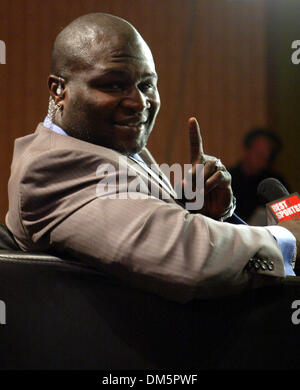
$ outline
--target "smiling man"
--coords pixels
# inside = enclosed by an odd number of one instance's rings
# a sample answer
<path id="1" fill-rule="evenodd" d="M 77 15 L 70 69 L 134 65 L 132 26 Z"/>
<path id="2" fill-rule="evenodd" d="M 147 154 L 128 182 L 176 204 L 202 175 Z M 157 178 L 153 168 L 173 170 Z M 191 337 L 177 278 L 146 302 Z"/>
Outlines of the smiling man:
<path id="1" fill-rule="evenodd" d="M 51 70 L 52 74 L 49 78 L 49 84 L 50 92 L 55 102 L 60 104 L 61 109 L 55 117 L 55 122 L 69 134 L 77 138 L 99 145 L 114 149 L 124 154 L 133 154 L 142 150 L 145 146 L 155 121 L 160 105 L 155 67 L 151 52 L 147 45 L 135 29 L 125 21 L 106 15 L 99 14 L 86 16 L 76 20 L 60 33 L 55 42 Z M 64 91 L 57 97 L 56 88 L 59 84 Z"/>
<path id="2" fill-rule="evenodd" d="M 153 128 L 160 105 L 155 67 L 150 49 L 133 26 L 123 19 L 110 15 L 98 13 L 81 16 L 60 32 L 54 44 L 51 71 L 48 81 L 50 96 L 49 111 L 47 117 L 34 133 L 16 141 L 9 188 L 9 209 L 6 222 L 22 250 L 46 251 L 72 257 L 91 264 L 138 288 L 181 302 L 197 298 L 213 297 L 268 283 L 273 284 L 286 275 L 293 275 L 291 263 L 295 255 L 296 240 L 290 229 L 300 239 L 298 223 L 291 224 L 289 230 L 278 226 L 276 232 L 263 228 L 222 222 L 233 213 L 234 205 L 230 176 L 219 159 L 204 154 L 199 126 L 195 118 L 190 118 L 188 123 L 191 148 L 191 179 L 194 184 L 198 165 L 204 165 L 204 207 L 192 213 L 186 210 L 186 199 L 178 199 L 170 183 L 157 166 L 148 166 L 156 163 L 146 147 L 148 138 Z M 108 177 L 114 183 L 117 193 L 126 196 L 112 197 L 98 183 Z M 139 187 L 131 185 L 136 177 L 145 185 Z M 127 180 L 121 182 L 120 177 L 125 175 Z M 188 185 L 184 178 L 182 186 Z"/>

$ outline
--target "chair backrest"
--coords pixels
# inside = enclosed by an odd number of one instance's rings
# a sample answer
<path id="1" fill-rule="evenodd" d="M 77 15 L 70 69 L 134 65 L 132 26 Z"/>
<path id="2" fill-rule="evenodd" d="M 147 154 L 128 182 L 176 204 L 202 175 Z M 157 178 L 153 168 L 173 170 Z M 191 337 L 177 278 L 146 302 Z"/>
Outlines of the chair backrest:
<path id="1" fill-rule="evenodd" d="M 300 315 L 296 311 L 300 303 L 300 278 L 287 278 L 282 285 L 249 291 L 239 295 L 218 300 L 196 301 L 181 305 L 132 288 L 114 278 L 74 261 L 44 254 L 20 252 L 11 250 L 0 250 L 0 320 L 5 318 L 5 323 L 0 324 L 0 369 L 188 369 L 300 369 L 299 349 Z"/>
<path id="2" fill-rule="evenodd" d="M 265 288 L 225 299 L 193 302 L 183 305 L 164 300 L 156 296 L 133 289 L 108 276 L 66 259 L 61 259 L 51 256 L 17 252 L 0 251 L 0 300 L 6 304 L 6 324 L 0 324 L 0 369 L 123 369 L 261 369 L 300 368 L 299 352 L 300 348 L 299 330 L 292 317 L 298 318 L 291 304 L 300 298 L 300 278 L 288 279 L 282 286 Z"/>
<path id="3" fill-rule="evenodd" d="M 16 251 L 20 250 L 20 249 L 12 234 L 9 230 L 4 224 L 0 223 L 0 249 L 10 250 L 14 250 Z"/>

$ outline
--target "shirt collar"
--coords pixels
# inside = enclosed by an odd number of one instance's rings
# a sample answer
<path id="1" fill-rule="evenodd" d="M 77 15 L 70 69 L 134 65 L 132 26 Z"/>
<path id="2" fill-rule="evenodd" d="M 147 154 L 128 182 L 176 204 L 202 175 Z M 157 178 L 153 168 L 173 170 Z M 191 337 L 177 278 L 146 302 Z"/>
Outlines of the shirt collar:
<path id="1" fill-rule="evenodd" d="M 59 134 L 68 136 L 68 134 L 61 128 L 52 122 L 52 121 L 47 115 L 46 118 L 44 120 L 43 125 L 53 131 Z"/>

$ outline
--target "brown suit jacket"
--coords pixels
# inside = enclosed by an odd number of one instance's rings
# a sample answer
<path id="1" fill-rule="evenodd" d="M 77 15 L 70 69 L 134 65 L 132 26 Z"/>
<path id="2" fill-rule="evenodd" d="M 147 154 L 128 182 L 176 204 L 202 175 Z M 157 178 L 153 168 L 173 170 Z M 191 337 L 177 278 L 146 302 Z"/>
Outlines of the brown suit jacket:
<path id="1" fill-rule="evenodd" d="M 9 184 L 9 209 L 6 219 L 6 224 L 23 250 L 54 251 L 94 265 L 134 286 L 180 302 L 185 302 L 194 298 L 206 298 L 235 292 L 247 287 L 254 287 L 266 283 L 277 282 L 284 274 L 282 254 L 275 240 L 267 229 L 219 222 L 198 214 L 191 214 L 176 202 L 168 180 L 161 181 L 155 176 L 148 177 L 149 172 L 142 166 L 115 151 L 67 136 L 57 134 L 40 124 L 35 133 L 16 140 Z M 109 178 L 112 182 L 129 169 L 132 173 L 127 175 L 128 181 L 117 185 L 118 194 L 131 194 L 127 199 L 111 198 L 101 180 Z M 274 263 L 274 270 L 248 270 L 247 266 L 249 259 L 256 255 Z M 138 189 L 134 186 L 132 172 L 145 184 Z M 146 148 L 141 155 L 146 162 L 155 162 Z M 104 171 L 107 164 L 116 168 L 115 172 Z M 146 190 L 150 184 L 155 195 L 149 195 Z"/>

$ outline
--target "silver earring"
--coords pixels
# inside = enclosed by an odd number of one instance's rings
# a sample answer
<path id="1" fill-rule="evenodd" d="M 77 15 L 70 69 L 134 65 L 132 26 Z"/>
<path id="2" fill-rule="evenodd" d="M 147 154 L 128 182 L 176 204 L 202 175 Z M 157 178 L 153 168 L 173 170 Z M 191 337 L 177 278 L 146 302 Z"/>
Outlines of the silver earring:
<path id="1" fill-rule="evenodd" d="M 56 112 L 59 110 L 60 111 L 62 110 L 62 106 L 59 104 L 55 104 L 55 103 L 52 97 L 50 95 L 49 100 L 47 116 L 52 122 L 54 121 Z"/>
<path id="2" fill-rule="evenodd" d="M 49 100 L 47 116 L 52 122 L 54 119 L 56 110 L 55 103 L 52 97 L 50 95 Z"/>

